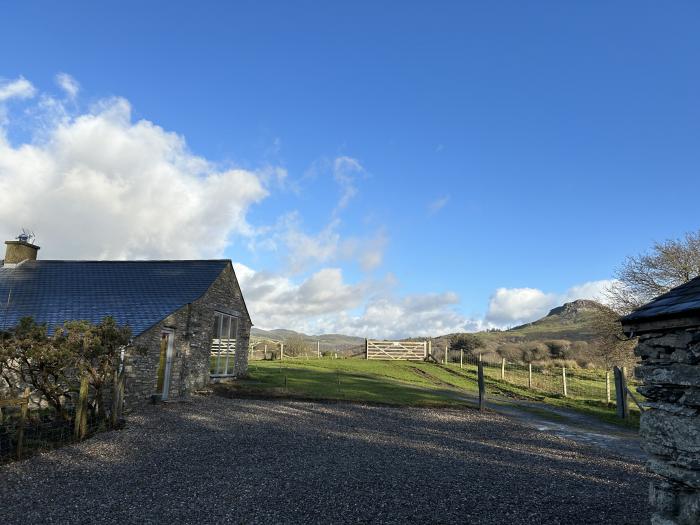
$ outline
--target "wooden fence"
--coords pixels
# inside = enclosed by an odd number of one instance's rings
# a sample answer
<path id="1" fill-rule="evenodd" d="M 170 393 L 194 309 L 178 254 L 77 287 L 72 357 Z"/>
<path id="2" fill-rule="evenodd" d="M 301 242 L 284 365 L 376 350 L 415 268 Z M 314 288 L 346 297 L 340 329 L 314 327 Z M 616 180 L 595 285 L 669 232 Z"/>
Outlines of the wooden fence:
<path id="1" fill-rule="evenodd" d="M 389 360 L 423 360 L 427 358 L 428 354 L 428 343 L 425 341 L 388 341 L 372 340 L 366 339 L 366 359 Z"/>
<path id="2" fill-rule="evenodd" d="M 29 388 L 26 388 L 22 397 L 13 399 L 0 399 L 0 426 L 2 426 L 4 417 L 3 416 L 2 408 L 7 407 L 20 407 L 20 418 L 17 427 L 17 441 L 16 454 L 18 461 L 22 456 L 24 437 L 24 429 L 26 422 L 30 397 L 30 393 Z"/>
<path id="3" fill-rule="evenodd" d="M 29 411 L 30 389 L 26 388 L 22 397 L 11 399 L 0 399 L 0 463 L 14 458 L 21 459 L 38 450 L 54 448 L 68 443 L 81 441 L 90 435 L 111 428 L 120 428 L 123 424 L 126 374 L 123 370 L 113 376 L 111 395 L 111 406 L 101 409 L 90 409 L 89 404 L 90 381 L 87 375 L 82 377 L 78 394 L 71 404 L 65 407 L 65 414 L 61 415 L 41 405 L 41 400 L 33 399 L 35 403 Z M 5 414 L 5 408 L 11 409 L 12 414 Z"/>

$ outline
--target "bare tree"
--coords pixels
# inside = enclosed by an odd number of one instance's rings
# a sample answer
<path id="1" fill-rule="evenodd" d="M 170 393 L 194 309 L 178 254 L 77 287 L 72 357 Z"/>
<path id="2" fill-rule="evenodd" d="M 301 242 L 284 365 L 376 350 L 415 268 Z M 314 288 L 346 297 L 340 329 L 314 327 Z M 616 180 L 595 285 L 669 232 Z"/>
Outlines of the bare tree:
<path id="1" fill-rule="evenodd" d="M 599 305 L 594 312 L 593 317 L 593 324 L 596 333 L 595 335 L 594 344 L 590 346 L 591 355 L 607 369 L 615 365 L 620 366 L 630 365 L 636 361 L 633 353 L 635 342 L 624 334 L 619 320 L 620 316 L 615 310 L 603 305 Z"/>
<path id="2" fill-rule="evenodd" d="M 683 238 L 654 243 L 650 252 L 628 257 L 616 273 L 617 280 L 607 292 L 608 303 L 614 310 L 623 315 L 628 313 L 664 293 L 700 275 L 700 229 L 699 231 L 686 233 Z"/>
<path id="3" fill-rule="evenodd" d="M 623 333 L 619 320 L 620 316 L 627 314 L 658 296 L 700 275 L 700 231 L 685 233 L 683 238 L 654 243 L 650 251 L 639 255 L 627 257 L 624 262 L 616 271 L 616 281 L 606 292 L 608 307 L 600 307 L 595 315 L 597 358 L 608 367 L 612 365 L 628 364 L 634 360 L 633 352 L 634 342 L 629 340 Z"/>
<path id="4" fill-rule="evenodd" d="M 299 357 L 304 355 L 309 352 L 309 347 L 306 340 L 302 337 L 298 335 L 294 335 L 285 339 L 284 346 L 284 351 L 285 355 L 292 357 Z"/>

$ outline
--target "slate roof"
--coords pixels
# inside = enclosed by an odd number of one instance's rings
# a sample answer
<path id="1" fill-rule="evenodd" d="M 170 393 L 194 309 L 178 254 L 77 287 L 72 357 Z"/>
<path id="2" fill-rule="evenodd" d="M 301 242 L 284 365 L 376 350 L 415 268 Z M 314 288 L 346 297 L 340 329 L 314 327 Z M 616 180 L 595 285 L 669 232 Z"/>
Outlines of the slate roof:
<path id="1" fill-rule="evenodd" d="M 25 262 L 13 268 L 5 266 L 0 267 L 0 329 L 13 328 L 22 317 L 31 316 L 39 323 L 47 323 L 50 331 L 68 320 L 84 320 L 98 322 L 108 315 L 114 317 L 117 323 L 130 325 L 133 336 L 139 335 L 174 311 L 202 296 L 230 262 L 226 260 L 170 261 L 63 261 L 40 260 Z"/>
<path id="2" fill-rule="evenodd" d="M 688 282 L 679 286 L 660 296 L 621 319 L 623 323 L 628 322 L 646 321 L 658 318 L 664 318 L 679 317 L 692 314 L 700 314 L 700 277 L 688 281 Z"/>

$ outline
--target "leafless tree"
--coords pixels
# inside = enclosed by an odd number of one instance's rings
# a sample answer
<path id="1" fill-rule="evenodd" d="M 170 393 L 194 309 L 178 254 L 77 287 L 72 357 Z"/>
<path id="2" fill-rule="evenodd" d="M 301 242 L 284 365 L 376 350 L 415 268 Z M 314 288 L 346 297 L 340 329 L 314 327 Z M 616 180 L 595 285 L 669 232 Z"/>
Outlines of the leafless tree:
<path id="1" fill-rule="evenodd" d="M 700 229 L 699 231 L 686 233 L 683 238 L 654 243 L 650 252 L 628 257 L 616 273 L 616 281 L 607 292 L 608 304 L 618 313 L 624 315 L 664 293 L 700 275 Z"/>
<path id="2" fill-rule="evenodd" d="M 595 329 L 595 338 L 590 348 L 591 356 L 609 370 L 613 365 L 621 366 L 630 365 L 635 362 L 634 351 L 635 342 L 629 338 L 623 333 L 619 319 L 620 315 L 613 309 L 600 304 L 593 313 L 593 325 Z"/>
<path id="3" fill-rule="evenodd" d="M 309 353 L 309 346 L 304 338 L 300 336 L 293 336 L 285 339 L 284 346 L 284 351 L 285 355 L 292 357 L 297 357 L 302 356 Z"/>
<path id="4" fill-rule="evenodd" d="M 700 275 L 700 231 L 685 233 L 683 238 L 654 243 L 650 251 L 634 256 L 629 256 L 615 272 L 616 282 L 605 292 L 608 306 L 599 308 L 595 315 L 597 358 L 604 362 L 606 366 L 628 364 L 634 360 L 633 352 L 634 342 L 629 340 L 622 331 L 619 321 L 620 316 L 627 314 L 658 296 Z"/>

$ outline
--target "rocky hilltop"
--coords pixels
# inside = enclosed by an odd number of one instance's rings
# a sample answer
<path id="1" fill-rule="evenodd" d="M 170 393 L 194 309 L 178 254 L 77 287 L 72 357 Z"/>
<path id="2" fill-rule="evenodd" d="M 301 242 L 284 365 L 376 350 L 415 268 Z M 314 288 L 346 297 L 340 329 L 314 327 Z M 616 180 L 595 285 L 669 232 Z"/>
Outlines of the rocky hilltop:
<path id="1" fill-rule="evenodd" d="M 590 300 L 581 299 L 566 303 L 558 307 L 551 309 L 546 317 L 558 316 L 563 320 L 569 320 L 574 321 L 583 313 L 588 313 L 596 311 L 602 307 L 600 303 Z"/>

